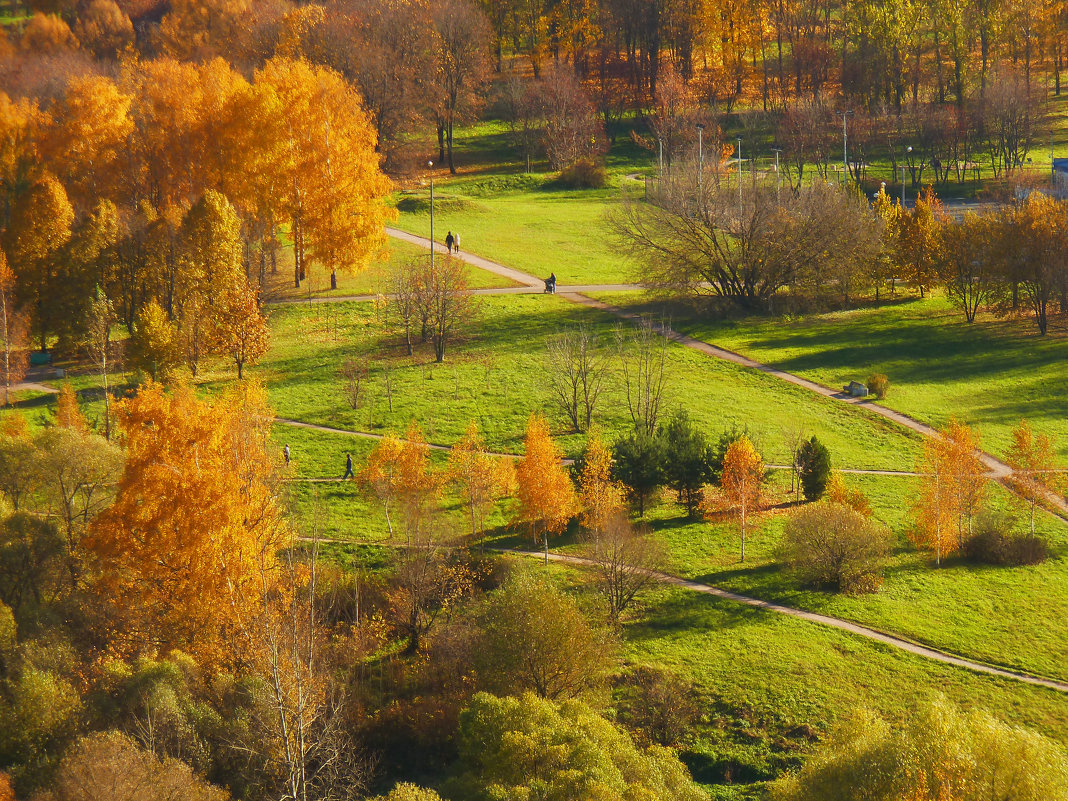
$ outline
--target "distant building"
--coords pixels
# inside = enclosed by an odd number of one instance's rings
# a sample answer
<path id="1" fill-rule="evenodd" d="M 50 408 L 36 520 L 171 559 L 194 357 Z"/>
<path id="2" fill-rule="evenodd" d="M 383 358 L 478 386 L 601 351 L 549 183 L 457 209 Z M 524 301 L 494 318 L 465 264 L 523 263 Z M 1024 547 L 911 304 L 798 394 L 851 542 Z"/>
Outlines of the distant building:
<path id="1" fill-rule="evenodd" d="M 1068 158 L 1054 158 L 1053 163 L 1052 188 L 1054 196 L 1061 199 L 1068 199 Z"/>

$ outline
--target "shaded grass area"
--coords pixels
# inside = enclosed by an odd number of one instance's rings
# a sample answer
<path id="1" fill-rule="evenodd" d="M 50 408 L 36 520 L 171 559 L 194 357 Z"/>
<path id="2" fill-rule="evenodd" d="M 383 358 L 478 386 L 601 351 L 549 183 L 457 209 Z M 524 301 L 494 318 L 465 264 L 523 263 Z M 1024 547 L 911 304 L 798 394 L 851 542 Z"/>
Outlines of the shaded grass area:
<path id="1" fill-rule="evenodd" d="M 452 445 L 474 419 L 493 449 L 518 454 L 530 412 L 546 412 L 568 455 L 577 455 L 586 438 L 572 433 L 551 399 L 545 343 L 550 336 L 581 321 L 594 326 L 604 347 L 612 349 L 616 319 L 554 297 L 537 295 L 481 298 L 481 314 L 468 343 L 453 349 L 439 366 L 424 349 L 407 358 L 398 339 L 371 304 L 337 304 L 328 309 L 288 307 L 274 310 L 271 320 L 275 344 L 265 362 L 251 371 L 262 378 L 279 415 L 349 430 L 402 432 L 411 420 L 419 422 L 430 442 Z M 668 345 L 666 410 L 684 408 L 711 437 L 735 425 L 748 427 L 772 462 L 788 460 L 785 432 L 801 421 L 825 440 L 844 466 L 908 470 L 915 460 L 919 439 L 881 419 L 785 384 L 758 372 L 714 360 L 675 344 Z M 360 410 L 346 406 L 337 372 L 345 359 L 370 354 L 375 368 Z M 620 377 L 613 375 L 596 419 L 610 441 L 631 426 Z M 392 413 L 389 409 L 383 364 L 392 360 Z"/>
<path id="2" fill-rule="evenodd" d="M 681 307 L 674 307 L 673 323 L 690 335 L 830 386 L 840 386 L 852 379 L 862 380 L 875 371 L 888 375 L 892 389 L 883 404 L 938 427 L 955 417 L 977 428 L 985 449 L 1002 455 L 1010 444 L 1011 429 L 1026 417 L 1037 430 L 1057 436 L 1060 458 L 1068 460 L 1068 405 L 1064 367 L 1068 354 L 1068 336 L 1060 320 L 1046 337 L 1039 336 L 1030 318 L 999 319 L 988 315 L 969 325 L 946 299 L 937 296 L 854 310 L 789 318 L 748 317 L 734 320 L 701 318 Z M 618 293 L 607 299 L 619 305 L 642 304 L 642 299 Z"/>

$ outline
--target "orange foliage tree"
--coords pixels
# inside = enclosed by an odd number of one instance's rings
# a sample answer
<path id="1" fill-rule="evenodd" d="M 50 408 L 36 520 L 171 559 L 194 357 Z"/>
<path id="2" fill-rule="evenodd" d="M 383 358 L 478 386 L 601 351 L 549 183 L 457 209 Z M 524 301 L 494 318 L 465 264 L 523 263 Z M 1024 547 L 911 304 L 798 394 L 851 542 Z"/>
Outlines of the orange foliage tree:
<path id="1" fill-rule="evenodd" d="M 720 488 L 726 509 L 734 515 L 738 522 L 741 540 L 741 550 L 740 561 L 744 562 L 746 535 L 750 515 L 760 511 L 764 504 L 763 484 L 765 477 L 765 470 L 762 458 L 748 437 L 743 435 L 729 446 L 724 458 L 724 463 L 720 481 Z"/>
<path id="2" fill-rule="evenodd" d="M 56 418 L 56 423 L 59 427 L 67 429 L 83 434 L 88 432 L 88 423 L 80 408 L 77 396 L 69 382 L 65 381 L 61 386 L 57 397 Z"/>
<path id="3" fill-rule="evenodd" d="M 382 505 L 391 540 L 394 534 L 390 512 L 390 506 L 397 497 L 399 490 L 399 479 L 398 470 L 403 443 L 394 434 L 386 434 L 369 453 L 366 465 L 354 479 L 376 497 Z"/>
<path id="4" fill-rule="evenodd" d="M 432 502 L 437 496 L 441 488 L 440 477 L 431 470 L 429 460 L 429 447 L 418 424 L 413 420 L 410 424 L 402 443 L 397 462 L 397 486 L 405 527 L 405 533 L 408 544 L 424 539 L 432 508 Z"/>
<path id="5" fill-rule="evenodd" d="M 472 420 L 462 439 L 451 450 L 448 468 L 449 480 L 458 491 L 469 512 L 472 537 L 481 541 L 485 531 L 485 516 L 500 499 L 510 494 L 515 484 L 515 471 L 511 460 L 490 455 L 487 451 L 484 439 L 479 433 L 476 423 Z"/>
<path id="6" fill-rule="evenodd" d="M 598 534 L 604 531 L 609 522 L 624 512 L 625 506 L 626 490 L 622 483 L 612 479 L 613 457 L 599 434 L 595 433 L 588 441 L 579 482 L 583 526 L 592 533 Z"/>
<path id="7" fill-rule="evenodd" d="M 235 285 L 226 289 L 223 299 L 214 311 L 213 318 L 214 325 L 211 338 L 212 349 L 216 352 L 230 357 L 235 362 L 238 380 L 243 379 L 243 369 L 246 364 L 255 364 L 269 349 L 270 335 L 266 320 L 261 312 L 256 292 L 245 280 L 239 280 Z"/>
<path id="8" fill-rule="evenodd" d="M 968 426 L 953 420 L 950 425 L 925 443 L 918 470 L 922 477 L 922 484 L 914 507 L 915 523 L 911 538 L 918 545 L 935 551 L 936 565 L 940 565 L 942 557 L 962 548 L 967 534 L 971 534 L 972 522 L 985 494 L 986 482 L 985 468 L 978 456 L 979 443 L 976 435 Z"/>
<path id="9" fill-rule="evenodd" d="M 561 463 L 563 454 L 551 437 L 548 422 L 536 412 L 529 417 L 525 440 L 525 454 L 516 464 L 517 504 L 514 522 L 526 524 L 536 544 L 540 533 L 544 546 L 546 564 L 548 560 L 548 539 L 550 535 L 562 533 L 575 513 L 577 502 L 576 494 L 570 478 Z"/>
<path id="10" fill-rule="evenodd" d="M 0 250 L 0 346 L 2 350 L 0 366 L 4 394 L 3 405 L 10 404 L 10 388 L 20 381 L 25 374 L 27 363 L 25 350 L 26 340 L 24 321 L 14 308 L 15 275 L 8 265 L 4 253 Z"/>
<path id="11" fill-rule="evenodd" d="M 1046 498 L 1062 496 L 1065 490 L 1065 474 L 1058 471 L 1053 439 L 1043 434 L 1035 435 L 1027 421 L 1022 419 L 1012 433 L 1012 443 L 1006 459 L 1013 469 L 1012 483 L 1029 507 L 1031 536 L 1035 537 L 1035 513 L 1037 505 Z"/>
<path id="12" fill-rule="evenodd" d="M 103 589 L 135 624 L 134 640 L 165 647 L 182 647 L 205 659 L 225 657 L 239 624 L 252 618 L 261 604 L 277 549 L 289 540 L 272 482 L 273 465 L 269 453 L 270 410 L 258 385 L 242 385 L 214 402 L 202 401 L 185 385 L 168 395 L 160 385 L 150 382 L 133 398 L 119 403 L 118 416 L 127 441 L 126 459 L 115 502 L 93 524 L 85 545 L 101 559 Z"/>

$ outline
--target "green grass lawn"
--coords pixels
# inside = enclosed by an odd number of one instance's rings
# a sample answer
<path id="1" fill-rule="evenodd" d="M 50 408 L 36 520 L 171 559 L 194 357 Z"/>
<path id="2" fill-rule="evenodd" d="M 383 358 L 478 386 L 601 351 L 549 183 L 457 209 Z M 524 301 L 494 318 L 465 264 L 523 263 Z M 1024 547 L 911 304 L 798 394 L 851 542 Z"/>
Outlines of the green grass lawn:
<path id="1" fill-rule="evenodd" d="M 337 290 L 330 290 L 330 273 L 313 264 L 307 277 L 299 289 L 294 286 L 293 275 L 293 254 L 291 249 L 279 250 L 278 273 L 268 275 L 267 299 L 272 302 L 341 296 L 376 294 L 384 294 L 389 292 L 387 277 L 390 266 L 404 260 L 428 257 L 428 250 L 404 241 L 389 239 L 389 255 L 382 259 L 376 260 L 365 270 L 355 273 L 337 273 Z M 503 277 L 469 265 L 464 265 L 470 288 L 491 288 L 515 286 L 515 282 Z"/>
<path id="2" fill-rule="evenodd" d="M 546 339 L 562 328 L 583 321 L 593 324 L 606 347 L 611 347 L 616 324 L 614 318 L 553 297 L 535 295 L 480 298 L 481 315 L 468 343 L 454 348 L 439 366 L 425 350 L 406 358 L 397 335 L 386 331 L 371 303 L 276 308 L 270 317 L 275 344 L 267 358 L 250 372 L 263 378 L 278 415 L 349 430 L 402 432 L 413 418 L 422 426 L 429 441 L 448 445 L 458 440 L 470 421 L 476 421 L 493 449 L 518 454 L 530 412 L 545 411 L 568 454 L 578 454 L 585 437 L 568 433 L 563 416 L 554 409 L 547 380 Z M 918 438 L 871 414 L 824 399 L 761 374 L 703 356 L 673 343 L 667 353 L 667 408 L 685 408 L 711 437 L 734 425 L 748 426 L 771 462 L 787 460 L 786 430 L 801 422 L 827 442 L 843 466 L 909 470 L 919 449 Z M 370 353 L 376 365 L 365 405 L 354 411 L 344 401 L 337 372 L 345 359 Z M 630 426 L 618 377 L 613 377 L 597 421 L 611 440 Z M 393 409 L 390 413 L 382 365 L 386 357 L 393 362 Z"/>
<path id="3" fill-rule="evenodd" d="M 1068 396 L 1064 366 L 1068 353 L 1068 336 L 1059 322 L 1047 337 L 1039 337 L 1030 318 L 1004 320 L 985 316 L 969 326 L 943 297 L 909 300 L 877 307 L 794 318 L 752 318 L 720 320 L 674 317 L 675 324 L 693 336 L 835 388 L 855 379 L 863 381 L 873 372 L 885 373 L 891 381 L 891 390 L 883 404 L 938 427 L 954 417 L 976 427 L 986 449 L 1002 455 L 1009 445 L 1012 428 L 1026 417 L 1037 430 L 1057 436 L 1061 458 L 1068 460 Z M 611 301 L 623 304 L 635 302 L 635 298 L 617 294 Z"/>

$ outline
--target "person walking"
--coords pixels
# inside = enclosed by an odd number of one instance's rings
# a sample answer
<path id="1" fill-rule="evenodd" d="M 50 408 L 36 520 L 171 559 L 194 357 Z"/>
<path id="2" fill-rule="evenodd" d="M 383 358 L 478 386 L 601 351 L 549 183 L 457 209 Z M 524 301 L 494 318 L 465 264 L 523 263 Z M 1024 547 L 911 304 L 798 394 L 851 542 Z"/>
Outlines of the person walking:
<path id="1" fill-rule="evenodd" d="M 346 468 L 342 480 L 354 477 L 353 466 L 353 461 L 350 453 L 346 455 Z"/>
<path id="2" fill-rule="evenodd" d="M 460 237 L 458 232 L 454 236 L 454 253 L 458 254 L 460 249 Z"/>
<path id="3" fill-rule="evenodd" d="M 283 454 L 286 467 L 289 467 L 291 458 L 290 448 L 288 444 L 285 444 L 283 450 Z"/>
<path id="4" fill-rule="evenodd" d="M 453 249 L 454 238 L 452 233 L 453 232 L 449 231 L 445 239 L 446 248 L 448 253 L 451 253 Z"/>

